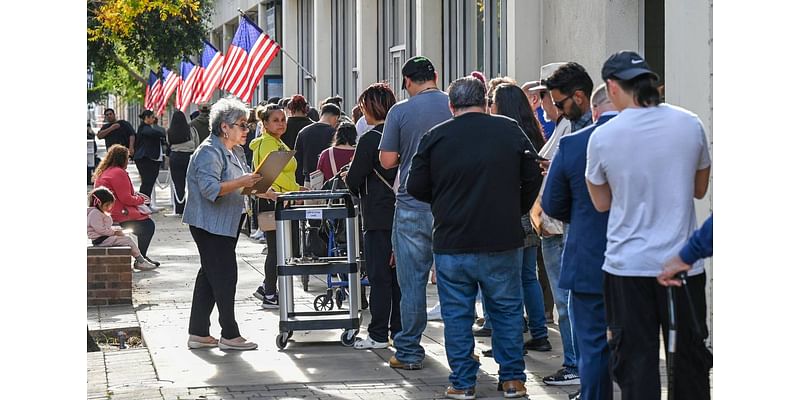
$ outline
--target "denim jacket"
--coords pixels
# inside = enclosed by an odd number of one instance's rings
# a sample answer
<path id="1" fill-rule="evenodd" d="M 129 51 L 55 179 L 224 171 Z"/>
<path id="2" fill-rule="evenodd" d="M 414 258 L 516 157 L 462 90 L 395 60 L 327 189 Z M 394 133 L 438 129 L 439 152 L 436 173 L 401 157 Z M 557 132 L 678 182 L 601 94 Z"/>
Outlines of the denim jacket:
<path id="1" fill-rule="evenodd" d="M 238 190 L 219 197 L 222 182 L 232 180 L 250 172 L 243 150 L 240 145 L 234 146 L 231 152 L 225 148 L 220 138 L 211 134 L 195 151 L 191 156 L 186 176 L 187 186 L 186 203 L 183 216 L 183 222 L 214 234 L 232 237 L 236 237 L 243 209 L 245 205 L 244 198 Z"/>

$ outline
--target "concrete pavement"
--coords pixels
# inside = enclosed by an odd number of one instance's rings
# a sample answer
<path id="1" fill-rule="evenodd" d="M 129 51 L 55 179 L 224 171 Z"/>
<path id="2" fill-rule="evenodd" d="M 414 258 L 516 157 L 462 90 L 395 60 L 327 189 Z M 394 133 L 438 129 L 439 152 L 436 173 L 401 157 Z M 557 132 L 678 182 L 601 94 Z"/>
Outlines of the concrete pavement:
<path id="1" fill-rule="evenodd" d="M 422 371 L 394 370 L 387 365 L 394 349 L 360 351 L 340 345 L 341 330 L 295 332 L 286 349 L 280 352 L 275 344 L 279 319 L 277 310 L 263 310 L 251 294 L 263 279 L 264 245 L 254 242 L 242 234 L 237 245 L 238 279 L 236 299 L 236 317 L 243 336 L 259 344 L 258 350 L 243 352 L 226 352 L 218 349 L 188 350 L 186 345 L 188 321 L 194 280 L 199 266 L 199 255 L 187 227 L 176 217 L 169 216 L 169 185 L 156 188 L 156 203 L 166 209 L 154 215 L 157 230 L 147 255 L 163 264 L 155 271 L 135 271 L 133 275 L 133 306 L 88 307 L 86 320 L 90 330 L 136 328 L 141 330 L 144 347 L 123 350 L 113 349 L 87 354 L 87 397 L 91 399 L 265 399 L 430 399 L 444 398 L 449 372 L 443 344 L 443 325 L 441 321 L 430 321 L 422 339 L 427 355 Z M 542 378 L 561 367 L 561 345 L 557 326 L 549 325 L 549 337 L 554 350 L 549 352 L 530 352 L 525 357 L 528 378 L 526 385 L 530 399 L 566 399 L 568 394 L 577 390 L 577 386 L 554 387 L 542 384 Z M 482 357 L 477 392 L 480 399 L 500 399 L 503 393 L 495 391 L 498 367 L 492 358 Z M 325 276 L 312 276 L 307 294 L 298 280 L 294 281 L 296 308 L 312 310 L 314 296 L 325 292 Z M 491 338 L 476 338 L 476 353 L 489 348 Z M 432 307 L 437 301 L 436 286 L 428 285 L 428 306 Z M 211 334 L 218 338 L 220 330 L 215 310 L 211 319 Z M 360 337 L 365 334 L 370 311 L 363 311 Z M 128 169 L 136 189 L 139 184 L 135 166 Z M 162 171 L 160 182 L 165 182 L 166 171 Z"/>

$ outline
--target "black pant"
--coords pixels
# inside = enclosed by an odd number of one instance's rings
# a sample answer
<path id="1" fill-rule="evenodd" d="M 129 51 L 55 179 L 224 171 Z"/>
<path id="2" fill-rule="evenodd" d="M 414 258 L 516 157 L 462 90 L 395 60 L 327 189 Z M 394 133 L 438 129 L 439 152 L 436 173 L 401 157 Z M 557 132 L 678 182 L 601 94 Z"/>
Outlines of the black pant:
<path id="1" fill-rule="evenodd" d="M 668 327 L 667 289 L 657 283 L 656 278 L 622 277 L 604 273 L 604 285 L 607 323 L 610 333 L 609 346 L 611 351 L 610 364 L 612 377 L 620 386 L 623 400 L 639 400 L 660 399 L 661 387 L 659 365 L 659 327 L 666 343 Z M 674 366 L 674 381 L 675 399 L 687 400 L 700 399 L 710 399 L 709 371 L 713 359 L 703 342 L 708 333 L 706 326 L 705 273 L 688 279 L 688 287 L 702 332 L 695 332 L 685 288 L 675 288 L 677 324 L 677 336 Z"/>
<path id="2" fill-rule="evenodd" d="M 369 334 L 372 339 L 379 342 L 387 342 L 390 330 L 392 337 L 401 330 L 400 300 L 401 294 L 397 279 L 396 268 L 388 266 L 392 251 L 391 238 L 391 230 L 367 230 L 364 235 L 364 251 L 367 273 L 370 284 L 369 299 L 369 306 L 371 314 L 371 320 L 368 327 Z"/>
<path id="3" fill-rule="evenodd" d="M 148 196 L 152 196 L 153 187 L 158 176 L 161 162 L 150 159 L 144 158 L 142 159 L 134 160 L 141 179 L 141 183 L 139 192 Z"/>
<path id="4" fill-rule="evenodd" d="M 190 232 L 197 246 L 200 257 L 201 267 L 197 275 L 194 288 L 189 324 L 189 334 L 200 336 L 209 336 L 210 318 L 214 305 L 216 304 L 219 316 L 219 322 L 222 329 L 221 336 L 226 339 L 233 339 L 241 336 L 235 319 L 234 308 L 234 302 L 238 273 L 235 249 L 238 237 L 232 237 L 213 234 L 202 229 L 190 225 Z"/>
<path id="5" fill-rule="evenodd" d="M 549 280 L 544 265 L 544 261 L 541 246 L 537 246 L 537 267 L 538 265 L 537 271 L 538 279 L 542 289 L 545 313 L 550 313 L 551 317 L 554 309 L 554 301 L 550 286 Z"/>
<path id="6" fill-rule="evenodd" d="M 120 222 L 120 226 L 125 229 L 131 229 L 137 238 L 137 244 L 143 256 L 147 256 L 147 251 L 155 231 L 155 224 L 153 220 L 149 218 L 144 220 Z"/>
<path id="7" fill-rule="evenodd" d="M 192 153 L 188 152 L 178 152 L 174 151 L 170 153 L 169 161 L 169 165 L 171 177 L 173 182 L 175 191 L 173 194 L 173 198 L 175 205 L 175 214 L 182 214 L 184 209 L 185 201 L 186 175 L 190 157 Z"/>
<path id="8" fill-rule="evenodd" d="M 265 259 L 264 269 L 265 273 L 264 285 L 265 293 L 270 296 L 277 293 L 277 274 L 276 231 L 266 231 L 265 235 L 268 253 Z"/>

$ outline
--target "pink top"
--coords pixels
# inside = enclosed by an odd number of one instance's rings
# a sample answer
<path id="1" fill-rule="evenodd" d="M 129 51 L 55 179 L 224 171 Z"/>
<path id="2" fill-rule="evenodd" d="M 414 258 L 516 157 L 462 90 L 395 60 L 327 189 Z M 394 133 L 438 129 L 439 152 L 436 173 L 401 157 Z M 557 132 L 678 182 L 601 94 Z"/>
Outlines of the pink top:
<path id="1" fill-rule="evenodd" d="M 87 233 L 89 239 L 93 240 L 102 236 L 111 236 L 115 235 L 115 231 L 112 227 L 113 224 L 112 217 L 95 207 L 87 207 Z"/>
<path id="2" fill-rule="evenodd" d="M 316 168 L 323 173 L 324 179 L 326 181 L 332 178 L 336 172 L 351 161 L 355 152 L 355 149 L 344 149 L 329 147 L 320 154 L 319 160 Z M 331 170 L 330 154 L 333 151 L 336 171 Z"/>

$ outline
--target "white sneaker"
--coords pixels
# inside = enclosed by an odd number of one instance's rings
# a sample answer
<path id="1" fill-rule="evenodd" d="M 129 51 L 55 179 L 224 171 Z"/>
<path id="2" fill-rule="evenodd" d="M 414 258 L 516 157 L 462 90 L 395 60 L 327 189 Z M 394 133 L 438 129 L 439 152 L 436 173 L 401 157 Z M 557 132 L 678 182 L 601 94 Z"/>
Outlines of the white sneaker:
<path id="1" fill-rule="evenodd" d="M 133 267 L 134 269 L 146 271 L 148 270 L 152 270 L 156 268 L 158 268 L 158 266 L 145 259 L 146 260 L 139 261 L 135 261 Z"/>
<path id="2" fill-rule="evenodd" d="M 427 311 L 427 320 L 442 320 L 441 310 L 440 305 L 438 302 L 433 308 Z"/>
<path id="3" fill-rule="evenodd" d="M 155 205 L 150 205 L 149 208 L 151 209 L 152 213 L 157 213 L 164 209 L 163 207 L 153 206 Z"/>
<path id="4" fill-rule="evenodd" d="M 380 342 L 374 341 L 368 334 L 366 339 L 357 338 L 352 348 L 359 349 L 383 349 L 389 346 L 389 342 Z"/>

